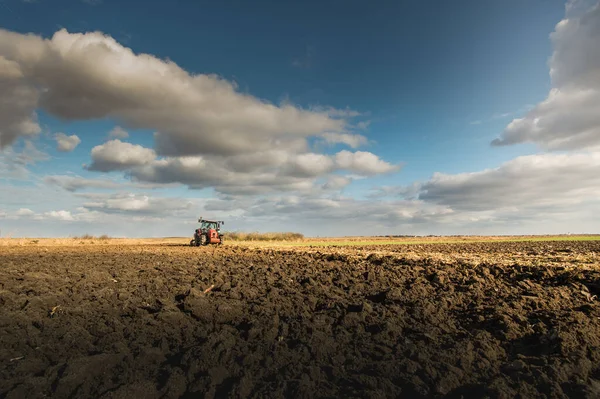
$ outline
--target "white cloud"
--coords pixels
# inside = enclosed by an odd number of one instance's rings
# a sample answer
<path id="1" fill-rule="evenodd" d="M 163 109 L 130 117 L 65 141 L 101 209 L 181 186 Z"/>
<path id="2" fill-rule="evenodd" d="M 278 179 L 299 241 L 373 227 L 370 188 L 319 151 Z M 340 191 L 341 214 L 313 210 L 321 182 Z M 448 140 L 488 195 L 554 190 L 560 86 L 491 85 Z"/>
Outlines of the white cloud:
<path id="1" fill-rule="evenodd" d="M 118 170 L 125 171 L 137 182 L 160 184 L 183 184 L 193 188 L 204 188 L 213 187 L 217 192 L 244 195 L 254 195 L 276 191 L 296 191 L 311 192 L 315 190 L 319 178 L 327 179 L 330 174 L 342 170 L 366 176 L 397 171 L 400 166 L 387 163 L 372 153 L 343 151 L 330 155 L 307 152 L 296 153 L 277 149 L 250 154 L 234 156 L 201 156 L 157 157 L 153 150 L 117 140 L 113 140 L 92 149 L 92 163 L 87 169 L 106 172 Z"/>
<path id="2" fill-rule="evenodd" d="M 13 179 L 27 179 L 30 174 L 28 168 L 28 166 L 47 160 L 50 158 L 48 154 L 38 149 L 32 141 L 26 140 L 23 144 L 23 148 L 19 150 L 12 147 L 6 148 L 2 151 L 0 151 L 0 179 L 4 178 Z"/>
<path id="3" fill-rule="evenodd" d="M 109 138 L 122 139 L 126 139 L 129 137 L 129 133 L 121 127 L 119 126 L 115 126 L 109 133 Z"/>
<path id="4" fill-rule="evenodd" d="M 53 219 L 63 221 L 74 221 L 75 219 L 71 213 L 72 212 L 64 210 L 60 210 L 58 211 L 54 211 L 46 212 L 42 215 L 41 219 Z"/>
<path id="5" fill-rule="evenodd" d="M 325 190 L 338 190 L 342 189 L 348 185 L 352 182 L 352 178 L 347 176 L 332 175 L 327 178 L 325 183 L 321 186 Z"/>
<path id="6" fill-rule="evenodd" d="M 417 199 L 421 188 L 421 182 L 416 182 L 408 186 L 381 186 L 374 189 L 368 194 L 368 197 L 374 199 L 379 199 L 389 197 L 398 197 L 411 200 Z"/>
<path id="7" fill-rule="evenodd" d="M 347 125 L 345 118 L 356 116 L 356 111 L 332 109 L 306 110 L 287 104 L 277 106 L 237 91 L 235 84 L 213 75 L 191 75 L 171 61 L 165 61 L 147 54 L 136 54 L 102 33 L 73 34 L 63 30 L 57 31 L 49 41 L 34 35 L 26 35 L 0 30 L 0 54 L 3 58 L 2 70 L 10 82 L 21 90 L 30 91 L 30 101 L 21 101 L 18 109 L 10 115 L 20 115 L 11 125 L 6 142 L 26 133 L 26 129 L 16 129 L 16 124 L 29 121 L 31 126 L 33 110 L 38 106 L 53 115 L 68 120 L 111 118 L 122 122 L 130 128 L 154 129 L 157 154 L 173 156 L 208 154 L 239 154 L 275 148 L 286 148 L 289 141 L 315 136 L 328 132 L 344 133 Z M 11 92 L 7 99 L 13 98 L 15 93 Z"/>
<path id="8" fill-rule="evenodd" d="M 21 208 L 15 212 L 7 214 L 7 218 L 11 220 L 18 220 L 25 221 L 29 220 L 42 221 L 47 220 L 66 221 L 70 222 L 79 220 L 80 214 L 73 215 L 70 211 L 65 210 L 51 211 L 37 213 L 30 209 L 26 208 Z"/>
<path id="9" fill-rule="evenodd" d="M 31 220 L 63 222 L 71 226 L 86 226 L 91 231 L 90 222 L 103 225 L 103 233 L 145 235 L 188 234 L 182 227 L 187 223 L 193 223 L 199 214 L 212 215 L 227 220 L 229 229 L 298 230 L 310 235 L 353 234 L 359 225 L 361 234 L 509 234 L 591 232 L 600 222 L 596 212 L 600 204 L 600 178 L 597 171 L 600 167 L 600 153 L 583 152 L 564 154 L 547 154 L 519 157 L 494 168 L 472 173 L 450 174 L 437 173 L 431 179 L 405 187 L 382 187 L 365 200 L 346 197 L 337 192 L 349 183 L 350 176 L 334 174 L 316 179 L 285 177 L 277 182 L 272 174 L 267 177 L 249 173 L 250 185 L 242 183 L 235 174 L 233 180 L 224 180 L 216 198 L 196 199 L 151 196 L 147 194 L 121 193 L 85 193 L 72 196 L 84 200 L 80 207 L 65 207 L 63 211 L 35 212 L 20 211 L 24 216 L 16 217 L 14 210 L 5 217 L 9 229 L 15 227 L 9 222 L 18 217 L 21 224 Z M 197 176 L 202 160 L 195 157 L 187 159 L 178 158 L 174 161 L 191 176 Z M 268 190 L 275 184 L 296 184 L 295 191 L 280 196 Z M 128 222 L 145 224 L 144 234 L 124 226 Z M 23 201 L 6 201 L 2 203 L 18 207 Z M 36 207 L 27 205 L 27 209 L 35 211 Z M 321 186 L 315 188 L 316 180 Z M 169 167 L 174 166 L 159 160 Z M 31 199 L 27 191 L 24 196 Z"/>
<path id="10" fill-rule="evenodd" d="M 67 136 L 66 134 L 62 133 L 57 133 L 54 137 L 57 142 L 57 150 L 61 152 L 70 152 L 74 150 L 81 142 L 80 138 L 76 135 Z"/>
<path id="11" fill-rule="evenodd" d="M 373 153 L 360 151 L 354 152 L 350 152 L 345 150 L 335 154 L 335 161 L 338 168 L 348 170 L 360 174 L 367 175 L 371 175 L 394 172 L 400 169 L 400 165 L 393 165 L 382 160 Z"/>
<path id="12" fill-rule="evenodd" d="M 326 142 L 331 144 L 340 143 L 345 144 L 352 148 L 357 148 L 364 145 L 368 142 L 367 138 L 361 135 L 356 134 L 338 133 L 324 133 L 322 136 Z"/>
<path id="13" fill-rule="evenodd" d="M 600 152 L 575 152 L 563 154 L 550 153 L 518 157 L 497 167 L 476 172 L 455 174 L 436 173 L 428 181 L 416 182 L 408 186 L 386 186 L 377 188 L 368 196 L 378 203 L 387 203 L 399 200 L 421 205 L 421 211 L 437 205 L 442 212 L 428 215 L 427 222 L 430 231 L 444 231 L 442 224 L 453 224 L 455 230 L 448 233 L 466 232 L 470 234 L 489 233 L 538 234 L 542 233 L 593 232 L 600 220 L 596 210 L 600 207 Z"/>
<path id="14" fill-rule="evenodd" d="M 401 230 L 407 225 L 425 225 L 429 223 L 443 223 L 445 218 L 450 218 L 454 212 L 446 207 L 415 201 L 397 200 L 385 201 L 358 200 L 353 198 L 337 197 L 312 197 L 289 195 L 286 196 L 261 198 L 254 200 L 241 199 L 227 200 L 210 200 L 206 206 L 206 210 L 225 212 L 238 215 L 239 220 L 244 220 L 248 222 L 256 221 L 262 224 L 275 223 L 290 226 L 312 225 L 310 235 L 321 235 L 320 231 L 326 231 L 325 226 L 329 226 L 339 234 L 344 233 L 351 235 L 376 234 L 377 229 L 387 232 Z M 319 223 L 316 227 L 315 221 Z"/>
<path id="15" fill-rule="evenodd" d="M 118 194 L 99 194 L 90 196 L 90 200 L 83 204 L 83 208 L 89 211 L 95 211 L 103 213 L 111 213 L 138 214 L 160 216 L 164 217 L 182 214 L 195 214 L 198 204 L 194 200 L 171 197 L 154 197 L 142 194 L 126 193 Z"/>
<path id="16" fill-rule="evenodd" d="M 478 172 L 452 175 L 437 173 L 428 181 L 421 184 L 419 198 L 424 201 L 448 206 L 455 210 L 470 211 L 492 211 L 507 208 L 516 208 L 527 214 L 526 209 L 542 208 L 546 210 L 559 209 L 563 207 L 575 207 L 579 204 L 600 199 L 600 153 L 575 153 L 571 154 L 545 154 L 519 157 L 503 164 L 499 167 Z M 531 214 L 535 217 L 540 216 L 536 213 Z"/>
<path id="17" fill-rule="evenodd" d="M 314 169 L 302 169 L 286 156 L 280 159 L 274 154 L 270 159 L 246 159 L 241 161 L 249 165 L 247 170 L 232 169 L 229 158 L 217 157 L 182 157 L 158 159 L 144 166 L 130 169 L 129 174 L 139 182 L 143 182 L 160 184 L 179 183 L 187 185 L 192 188 L 203 188 L 214 187 L 218 192 L 245 195 L 255 195 L 275 191 L 308 191 L 312 188 L 315 177 L 310 174 L 320 172 Z"/>
<path id="18" fill-rule="evenodd" d="M 4 148 L 14 142 L 18 136 L 30 137 L 40 133 L 41 129 L 37 121 L 37 117 L 35 110 L 39 95 L 32 82 L 27 79 L 20 64 L 5 57 L 2 50 L 2 39 L 0 39 L 0 149 Z M 0 36 L 3 34 L 0 29 Z"/>
<path id="19" fill-rule="evenodd" d="M 455 174 L 435 173 L 431 179 L 408 186 L 388 186 L 377 188 L 369 197 L 384 202 L 398 199 L 417 202 L 425 206 L 439 206 L 449 212 L 430 219 L 431 229 L 443 221 L 457 222 L 457 232 L 461 228 L 470 226 L 475 231 L 481 231 L 482 226 L 490 227 L 490 232 L 498 231 L 518 233 L 548 233 L 546 227 L 556 232 L 576 231 L 577 226 L 587 226 L 588 233 L 592 224 L 600 222 L 596 210 L 600 205 L 600 176 L 597 172 L 600 168 L 600 152 L 581 152 L 577 153 L 557 154 L 551 153 L 518 157 L 497 167 L 476 172 Z"/>
<path id="20" fill-rule="evenodd" d="M 111 189 L 115 189 L 121 187 L 122 185 L 114 181 L 105 179 L 87 179 L 76 176 L 58 175 L 52 175 L 43 177 L 43 181 L 47 184 L 60 186 L 66 190 L 73 192 L 82 189 L 90 188 Z"/>
<path id="21" fill-rule="evenodd" d="M 19 210 L 15 212 L 15 215 L 20 217 L 27 216 L 31 216 L 35 214 L 35 212 L 30 209 L 26 208 L 20 208 Z"/>
<path id="22" fill-rule="evenodd" d="M 86 120 L 108 118 L 132 129 L 154 130 L 154 149 L 123 142 L 128 133 L 118 126 L 108 134 L 112 140 L 91 149 L 91 162 L 86 168 L 91 171 L 124 171 L 140 182 L 164 184 L 183 183 L 193 188 L 216 187 L 220 192 L 253 194 L 268 191 L 305 191 L 315 189 L 315 180 L 341 169 L 357 174 L 369 175 L 397 170 L 394 166 L 367 152 L 342 152 L 335 156 L 309 152 L 309 138 L 356 148 L 366 143 L 366 138 L 350 131 L 367 128 L 368 121 L 358 121 L 354 127 L 348 120 L 365 115 L 349 108 L 317 107 L 301 108 L 288 102 L 275 105 L 238 91 L 236 84 L 214 75 L 192 75 L 175 64 L 147 54 L 137 54 L 102 33 L 72 34 L 63 29 L 55 33 L 51 39 L 0 30 L 0 54 L 6 62 L 5 73 L 20 85 L 33 91 L 31 101 L 25 101 L 19 110 L 20 120 L 34 117 L 33 111 L 39 107 L 51 115 L 67 120 Z M 11 142 L 25 132 L 14 130 L 10 135 Z"/>
<path id="23" fill-rule="evenodd" d="M 550 61 L 550 74 L 553 86 L 547 98 L 521 118 L 515 119 L 507 126 L 500 138 L 493 140 L 492 145 L 506 145 L 529 142 L 535 143 L 547 150 L 567 150 L 591 148 L 600 146 L 600 3 L 588 1 L 568 1 L 567 6 L 567 16 L 557 24 L 555 30 L 551 35 L 554 51 Z"/>
<path id="24" fill-rule="evenodd" d="M 104 189 L 108 190 L 115 189 L 124 189 L 128 188 L 135 189 L 153 189 L 166 188 L 178 186 L 178 184 L 160 184 L 146 183 L 127 181 L 120 181 L 102 178 L 92 179 L 84 178 L 80 176 L 70 175 L 50 175 L 43 177 L 42 181 L 47 185 L 61 187 L 67 191 L 72 192 L 89 189 Z"/>
<path id="25" fill-rule="evenodd" d="M 94 147 L 91 152 L 92 160 L 92 164 L 87 167 L 88 170 L 95 171 L 107 172 L 115 170 L 125 170 L 132 167 L 145 165 L 153 161 L 156 157 L 156 153 L 152 150 L 141 146 L 124 142 L 116 139 Z"/>
<path id="26" fill-rule="evenodd" d="M 307 153 L 305 154 L 301 154 L 294 157 L 284 166 L 284 173 L 287 175 L 297 177 L 317 177 L 328 173 L 332 171 L 334 167 L 334 161 L 329 156 L 321 154 L 311 153 Z"/>

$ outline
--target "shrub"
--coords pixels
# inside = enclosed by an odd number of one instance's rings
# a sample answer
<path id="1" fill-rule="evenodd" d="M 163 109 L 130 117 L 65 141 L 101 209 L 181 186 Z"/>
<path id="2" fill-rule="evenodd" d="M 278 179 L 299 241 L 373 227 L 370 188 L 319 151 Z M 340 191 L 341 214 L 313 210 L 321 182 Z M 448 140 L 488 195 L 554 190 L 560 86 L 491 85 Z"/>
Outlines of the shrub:
<path id="1" fill-rule="evenodd" d="M 107 240 L 111 239 L 111 237 L 105 234 L 98 237 L 89 234 L 85 234 L 83 235 L 78 237 L 78 236 L 73 237 L 73 239 L 80 240 Z"/>
<path id="2" fill-rule="evenodd" d="M 86 240 L 90 240 L 94 239 L 94 236 L 89 234 L 84 234 L 86 235 L 83 235 L 79 237 L 75 237 L 75 239 Z"/>

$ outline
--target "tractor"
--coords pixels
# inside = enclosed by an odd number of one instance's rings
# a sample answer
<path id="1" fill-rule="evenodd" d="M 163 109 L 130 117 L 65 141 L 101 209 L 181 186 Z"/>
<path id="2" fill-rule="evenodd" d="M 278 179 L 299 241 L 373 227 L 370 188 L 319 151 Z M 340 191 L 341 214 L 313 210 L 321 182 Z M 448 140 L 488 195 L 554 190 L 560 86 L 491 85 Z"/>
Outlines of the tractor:
<path id="1" fill-rule="evenodd" d="M 224 221 L 218 221 L 206 220 L 201 217 L 198 221 L 201 224 L 199 228 L 195 230 L 194 234 L 194 238 L 190 242 L 190 246 L 205 246 L 211 244 L 216 244 L 221 245 L 223 242 L 223 235 L 220 231 L 220 227 L 224 224 Z"/>

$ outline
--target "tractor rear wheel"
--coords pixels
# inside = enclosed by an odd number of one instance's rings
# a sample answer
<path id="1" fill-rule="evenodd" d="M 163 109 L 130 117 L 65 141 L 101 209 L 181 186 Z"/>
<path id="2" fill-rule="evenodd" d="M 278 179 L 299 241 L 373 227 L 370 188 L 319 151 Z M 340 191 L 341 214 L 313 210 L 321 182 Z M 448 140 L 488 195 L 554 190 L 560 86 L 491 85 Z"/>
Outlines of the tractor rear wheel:
<path id="1" fill-rule="evenodd" d="M 202 234 L 200 237 L 200 245 L 204 246 L 207 245 L 208 245 L 209 241 L 207 236 L 206 234 Z"/>

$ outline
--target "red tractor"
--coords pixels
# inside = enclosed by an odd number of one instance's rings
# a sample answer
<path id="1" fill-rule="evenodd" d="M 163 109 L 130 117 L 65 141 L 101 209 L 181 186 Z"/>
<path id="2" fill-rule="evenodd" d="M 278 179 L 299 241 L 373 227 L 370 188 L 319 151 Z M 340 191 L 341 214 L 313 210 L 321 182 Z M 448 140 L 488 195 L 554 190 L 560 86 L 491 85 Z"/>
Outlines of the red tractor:
<path id="1" fill-rule="evenodd" d="M 197 221 L 201 223 L 200 228 L 196 229 L 194 233 L 194 238 L 190 242 L 190 246 L 205 246 L 211 244 L 216 244 L 221 245 L 223 242 L 223 236 L 220 231 L 220 227 L 225 223 L 222 221 L 217 221 L 205 220 L 201 218 Z"/>

